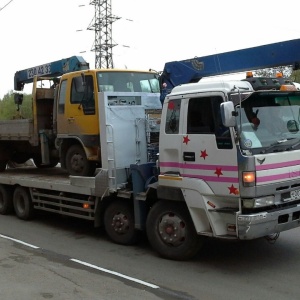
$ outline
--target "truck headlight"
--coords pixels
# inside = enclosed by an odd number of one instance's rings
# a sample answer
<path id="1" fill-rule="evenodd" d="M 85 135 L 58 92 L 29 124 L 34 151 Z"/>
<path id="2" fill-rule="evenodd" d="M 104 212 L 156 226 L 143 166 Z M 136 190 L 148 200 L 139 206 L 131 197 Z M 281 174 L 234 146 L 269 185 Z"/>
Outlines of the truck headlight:
<path id="1" fill-rule="evenodd" d="M 243 199 L 243 207 L 246 208 L 258 208 L 268 206 L 270 206 L 274 204 L 275 198 L 274 196 L 268 196 L 260 198 L 247 199 Z"/>

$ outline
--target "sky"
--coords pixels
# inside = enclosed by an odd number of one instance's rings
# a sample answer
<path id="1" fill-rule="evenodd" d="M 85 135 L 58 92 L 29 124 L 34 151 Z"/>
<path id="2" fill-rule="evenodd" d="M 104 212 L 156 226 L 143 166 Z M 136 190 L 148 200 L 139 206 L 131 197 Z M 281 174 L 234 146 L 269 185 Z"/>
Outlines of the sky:
<path id="1" fill-rule="evenodd" d="M 166 62 L 204 56 L 277 42 L 300 38 L 300 23 L 295 10 L 300 6 L 298 0 L 292 0 L 285 4 L 279 1 L 268 1 L 254 0 L 245 2 L 238 0 L 187 0 L 183 1 L 175 0 L 111 0 L 112 14 L 121 18 L 112 24 L 112 33 L 113 43 L 118 45 L 113 48 L 113 60 L 115 68 L 123 68 L 144 70 L 153 69 L 161 72 Z M 14 75 L 16 71 L 36 66 L 76 55 L 81 56 L 90 63 L 92 69 L 95 64 L 95 54 L 92 50 L 94 39 L 94 32 L 87 29 L 92 22 L 94 15 L 94 6 L 89 4 L 91 0 L 11 0 L 0 0 L 0 52 L 1 56 L 0 99 L 6 94 L 13 90 Z M 237 78 L 244 78 L 244 74 L 237 74 Z"/>

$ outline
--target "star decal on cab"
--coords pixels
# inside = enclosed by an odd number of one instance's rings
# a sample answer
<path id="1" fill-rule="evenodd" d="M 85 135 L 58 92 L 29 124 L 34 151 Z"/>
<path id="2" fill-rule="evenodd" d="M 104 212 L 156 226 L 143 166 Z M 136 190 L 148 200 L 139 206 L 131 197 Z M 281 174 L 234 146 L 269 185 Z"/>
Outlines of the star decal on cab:
<path id="1" fill-rule="evenodd" d="M 203 152 L 202 150 L 200 156 L 201 157 L 205 160 L 206 157 L 208 157 L 208 155 L 206 151 L 206 148 Z"/>
<path id="2" fill-rule="evenodd" d="M 216 174 L 219 178 L 221 174 L 222 175 L 223 175 L 222 170 L 221 168 L 216 168 L 216 171 L 213 173 Z"/>
<path id="3" fill-rule="evenodd" d="M 174 110 L 175 109 L 175 105 L 173 101 L 170 101 L 168 104 L 168 109 L 170 110 Z"/>
<path id="4" fill-rule="evenodd" d="M 239 194 L 239 190 L 235 187 L 234 188 L 233 183 L 229 188 L 228 186 L 229 191 L 229 195 L 230 194 L 238 195 Z"/>
<path id="5" fill-rule="evenodd" d="M 188 137 L 188 135 L 187 135 L 183 137 L 183 143 L 185 143 L 187 145 L 190 140 Z"/>

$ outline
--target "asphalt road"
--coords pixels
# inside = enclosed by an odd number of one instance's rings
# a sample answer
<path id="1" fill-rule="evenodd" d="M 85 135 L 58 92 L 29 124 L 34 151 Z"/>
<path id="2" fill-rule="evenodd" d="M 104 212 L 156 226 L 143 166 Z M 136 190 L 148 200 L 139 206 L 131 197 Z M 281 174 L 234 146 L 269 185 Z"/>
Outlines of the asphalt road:
<path id="1" fill-rule="evenodd" d="M 32 221 L 22 221 L 13 216 L 0 216 L 0 299 L 105 299 L 113 300 L 118 299 L 202 299 L 207 300 L 234 299 L 298 300 L 300 289 L 300 228 L 282 233 L 276 243 L 271 244 L 265 239 L 243 242 L 208 239 L 200 253 L 192 260 L 184 262 L 171 261 L 160 258 L 150 247 L 146 238 L 142 239 L 138 246 L 130 247 L 121 246 L 110 242 L 104 232 L 94 228 L 89 222 L 42 213 Z"/>

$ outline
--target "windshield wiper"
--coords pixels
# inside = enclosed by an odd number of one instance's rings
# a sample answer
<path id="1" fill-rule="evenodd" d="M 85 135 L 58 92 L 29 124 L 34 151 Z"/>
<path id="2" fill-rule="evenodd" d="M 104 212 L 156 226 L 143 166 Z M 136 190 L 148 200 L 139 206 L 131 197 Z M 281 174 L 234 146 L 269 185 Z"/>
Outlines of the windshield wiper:
<path id="1" fill-rule="evenodd" d="M 296 139 L 294 138 L 287 138 L 285 139 L 279 140 L 269 146 L 261 151 L 261 154 L 267 153 L 270 150 L 277 147 L 277 146 L 281 146 L 284 145 L 292 140 Z M 299 145 L 300 145 L 300 139 L 297 139 L 297 142 L 289 147 L 290 148 L 282 149 L 287 151 L 292 150 Z"/>
<path id="2" fill-rule="evenodd" d="M 297 142 L 292 145 L 291 147 L 287 148 L 288 152 L 290 150 L 294 150 L 296 148 L 300 145 L 300 139 L 298 138 L 297 138 Z M 296 139 L 296 138 L 292 138 L 295 139 Z"/>

